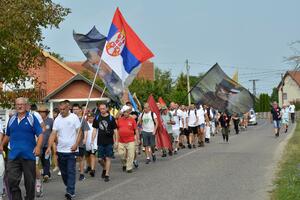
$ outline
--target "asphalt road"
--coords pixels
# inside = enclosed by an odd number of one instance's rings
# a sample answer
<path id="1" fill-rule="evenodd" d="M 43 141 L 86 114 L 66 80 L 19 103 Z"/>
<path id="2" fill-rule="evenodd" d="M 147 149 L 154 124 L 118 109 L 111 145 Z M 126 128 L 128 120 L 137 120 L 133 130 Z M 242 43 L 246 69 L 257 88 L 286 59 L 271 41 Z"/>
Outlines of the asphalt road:
<path id="1" fill-rule="evenodd" d="M 84 181 L 76 183 L 76 200 L 97 200 L 138 200 L 142 199 L 149 200 L 178 200 L 182 199 L 197 200 L 261 200 L 268 199 L 268 192 L 272 183 L 272 175 L 274 171 L 278 157 L 275 155 L 280 145 L 289 134 L 281 134 L 279 138 L 274 138 L 272 126 L 269 121 L 260 121 L 258 125 L 250 127 L 245 131 L 238 135 L 231 133 L 229 144 L 223 143 L 220 134 L 211 139 L 211 143 L 202 148 L 180 150 L 178 155 L 165 158 L 158 157 L 157 163 L 144 164 L 144 158 L 140 157 L 140 167 L 130 175 L 121 171 L 121 165 L 118 158 L 114 160 L 112 165 L 111 182 L 105 183 L 100 177 L 100 167 L 98 166 L 97 173 L 95 178 L 88 177 Z M 55 200 L 64 199 L 65 188 L 60 177 L 54 175 L 51 182 L 44 184 L 44 197 L 38 199 Z"/>

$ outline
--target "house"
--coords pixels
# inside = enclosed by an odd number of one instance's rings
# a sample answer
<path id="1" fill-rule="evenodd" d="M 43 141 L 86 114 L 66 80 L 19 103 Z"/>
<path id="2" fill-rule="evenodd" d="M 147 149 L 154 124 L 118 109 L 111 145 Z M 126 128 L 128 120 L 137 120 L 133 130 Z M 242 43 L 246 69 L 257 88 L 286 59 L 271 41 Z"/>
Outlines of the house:
<path id="1" fill-rule="evenodd" d="M 277 88 L 278 90 L 279 106 L 281 106 L 284 104 L 288 104 L 292 101 L 300 101 L 300 71 L 287 71 L 283 77 Z"/>
<path id="2" fill-rule="evenodd" d="M 83 65 L 84 62 L 63 62 L 44 51 L 43 55 L 45 58 L 45 63 L 39 68 L 30 70 L 31 77 L 26 83 L 24 89 L 33 89 L 38 92 L 38 101 L 47 103 L 51 113 L 53 108 L 57 107 L 59 102 L 66 99 L 73 103 L 85 104 L 88 98 L 92 84 L 92 83 L 84 74 L 88 74 L 89 77 L 94 77 L 94 72 L 89 68 Z M 92 89 L 89 106 L 90 108 L 95 107 L 97 101 L 110 101 L 111 97 L 109 93 L 97 86 Z M 137 78 L 141 78 L 149 80 L 154 80 L 154 64 L 147 60 L 142 66 Z M 7 121 L 9 111 L 1 110 L 0 108 L 0 120 Z M 2 85 L 0 84 L 3 91 L 12 91 L 15 89 L 7 85 Z"/>

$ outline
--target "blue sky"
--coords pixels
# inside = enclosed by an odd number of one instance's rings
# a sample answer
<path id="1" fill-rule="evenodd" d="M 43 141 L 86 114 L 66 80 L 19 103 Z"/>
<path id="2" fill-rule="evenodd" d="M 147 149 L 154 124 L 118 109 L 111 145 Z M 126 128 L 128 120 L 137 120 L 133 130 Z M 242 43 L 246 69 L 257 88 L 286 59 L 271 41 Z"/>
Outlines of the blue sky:
<path id="1" fill-rule="evenodd" d="M 214 63 L 218 62 L 225 72 L 231 76 L 237 69 L 239 73 L 239 80 L 242 85 L 252 90 L 250 79 L 261 79 L 257 83 L 257 93 L 270 92 L 272 87 L 277 86 L 280 80 L 281 73 L 294 67 L 284 62 L 284 57 L 294 55 L 289 45 L 293 41 L 300 40 L 299 12 L 300 0 L 254 0 L 250 1 L 242 0 L 142 0 L 56 0 L 53 1 L 71 9 L 72 13 L 67 16 L 65 21 L 61 24 L 59 29 L 50 29 L 44 30 L 45 43 L 51 50 L 60 54 L 68 61 L 75 61 L 84 60 L 85 58 L 73 39 L 72 34 L 73 30 L 79 33 L 86 33 L 95 25 L 100 32 L 107 35 L 115 9 L 119 7 L 125 18 L 130 25 L 155 55 L 153 59 L 155 66 L 165 70 L 171 70 L 173 79 L 181 72 L 185 72 L 185 59 L 190 60 L 191 74 L 205 73 Z"/>

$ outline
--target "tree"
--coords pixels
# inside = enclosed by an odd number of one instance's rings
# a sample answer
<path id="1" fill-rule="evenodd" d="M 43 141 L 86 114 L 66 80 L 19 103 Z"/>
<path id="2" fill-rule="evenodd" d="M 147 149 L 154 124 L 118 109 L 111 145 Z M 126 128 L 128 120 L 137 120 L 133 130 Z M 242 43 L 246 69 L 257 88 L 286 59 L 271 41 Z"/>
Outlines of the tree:
<path id="1" fill-rule="evenodd" d="M 17 0 L 1 0 L 0 3 L 0 76 L 0 82 L 5 83 L 9 83 L 17 85 L 28 77 L 29 69 L 40 66 L 43 62 L 41 54 L 42 50 L 48 48 L 41 42 L 43 41 L 42 30 L 44 28 L 51 28 L 56 27 L 57 29 L 59 25 L 70 12 L 70 9 L 64 8 L 60 5 L 54 3 L 50 0 L 46 0 L 42 1 L 38 0 L 23 1 Z"/>
<path id="2" fill-rule="evenodd" d="M 272 91 L 271 98 L 270 96 L 270 101 L 272 102 L 276 101 L 277 103 L 279 99 L 278 98 L 278 90 L 275 86 Z"/>
<path id="3" fill-rule="evenodd" d="M 290 48 L 293 52 L 295 54 L 286 58 L 285 57 L 285 61 L 291 64 L 295 69 L 296 70 L 300 70 L 300 52 L 299 48 L 300 44 L 300 41 L 295 41 L 290 44 Z"/>

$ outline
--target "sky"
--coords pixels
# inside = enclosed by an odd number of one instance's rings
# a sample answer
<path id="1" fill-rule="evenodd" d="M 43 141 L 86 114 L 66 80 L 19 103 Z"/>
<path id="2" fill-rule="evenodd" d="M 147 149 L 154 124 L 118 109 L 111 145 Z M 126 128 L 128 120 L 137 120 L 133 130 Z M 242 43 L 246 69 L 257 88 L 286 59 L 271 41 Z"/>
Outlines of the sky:
<path id="1" fill-rule="evenodd" d="M 272 89 L 279 84 L 282 72 L 293 69 L 291 64 L 286 62 L 285 58 L 294 54 L 290 44 L 295 41 L 300 40 L 299 12 L 300 4 L 299 0 L 204 0 L 55 0 L 53 1 L 71 9 L 71 12 L 61 24 L 59 29 L 49 29 L 43 30 L 45 44 L 53 51 L 62 55 L 66 61 L 81 61 L 86 59 L 72 37 L 73 29 L 78 33 L 87 33 L 94 25 L 102 34 L 107 35 L 115 11 L 118 6 L 128 23 L 155 55 L 151 60 L 158 68 L 171 71 L 173 80 L 182 72 L 186 73 L 185 62 L 187 58 L 190 66 L 190 75 L 196 75 L 207 72 L 216 62 L 230 77 L 238 70 L 240 83 L 252 92 L 252 84 L 251 79 L 260 79 L 256 83 L 257 93 L 271 93 Z"/>

